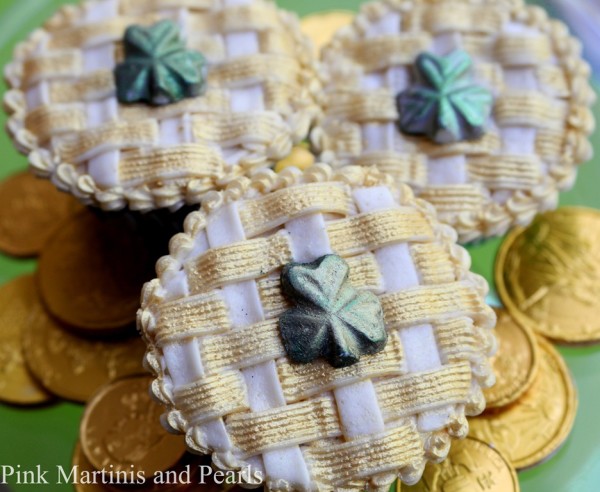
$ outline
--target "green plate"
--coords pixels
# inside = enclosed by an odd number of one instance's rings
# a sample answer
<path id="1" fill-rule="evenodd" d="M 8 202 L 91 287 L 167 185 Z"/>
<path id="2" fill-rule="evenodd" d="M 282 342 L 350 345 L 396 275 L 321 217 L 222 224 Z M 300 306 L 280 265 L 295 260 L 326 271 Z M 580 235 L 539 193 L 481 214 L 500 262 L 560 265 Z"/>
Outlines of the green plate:
<path id="1" fill-rule="evenodd" d="M 575 378 L 579 392 L 580 408 L 573 433 L 559 453 L 547 463 L 520 475 L 522 492 L 592 492 L 598 490 L 600 482 L 600 428 L 596 411 L 600 404 L 600 392 L 598 388 L 598 375 L 600 371 L 600 348 L 561 349 Z M 49 470 L 47 478 L 54 479 L 58 465 L 69 467 L 73 448 L 77 439 L 79 422 L 83 407 L 70 404 L 59 404 L 41 409 L 22 409 L 0 405 L 0 483 L 2 479 L 2 466 L 12 466 L 15 471 L 33 469 L 38 465 L 44 470 Z M 4 66 L 10 59 L 14 45 L 51 15 L 58 6 L 69 2 L 65 0 L 0 0 L 0 65 Z M 600 180 L 600 169 L 591 162 L 581 169 L 575 190 L 563 195 L 560 203 L 564 205 L 585 205 L 600 209 L 600 193 L 595 189 Z M 301 15 L 331 9 L 357 9 L 361 2 L 354 0 L 278 0 L 282 7 L 296 11 Z M 471 248 L 474 269 L 492 282 L 494 258 L 501 240 L 492 240 Z M 7 136 L 0 131 L 0 153 L 4 161 L 0 167 L 0 179 L 26 167 L 26 160 L 15 151 Z M 0 284 L 35 269 L 35 261 L 16 261 L 0 255 Z M 12 491 L 37 492 L 44 490 L 55 492 L 72 491 L 72 486 L 52 483 L 46 486 L 17 484 L 16 475 L 7 480 Z M 595 141 L 596 153 L 600 155 L 600 137 Z M 3 126 L 6 118 L 2 113 L 0 119 Z M 600 122 L 600 113 L 596 109 L 596 117 Z"/>

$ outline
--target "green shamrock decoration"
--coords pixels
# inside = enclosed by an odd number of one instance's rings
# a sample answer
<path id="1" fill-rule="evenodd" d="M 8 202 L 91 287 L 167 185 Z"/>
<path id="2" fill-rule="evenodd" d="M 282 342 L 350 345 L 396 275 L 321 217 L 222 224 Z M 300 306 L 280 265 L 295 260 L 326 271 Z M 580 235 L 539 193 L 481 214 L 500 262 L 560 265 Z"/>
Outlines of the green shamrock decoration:
<path id="1" fill-rule="evenodd" d="M 491 113 L 493 102 L 493 96 L 490 90 L 475 83 L 471 75 L 472 59 L 465 51 L 458 50 L 444 57 L 439 57 L 429 53 L 420 54 L 416 61 L 415 68 L 416 83 L 397 96 L 397 105 L 400 117 L 399 126 L 402 132 L 411 135 L 420 136 L 425 135 L 437 144 L 448 144 L 461 141 L 479 139 L 484 133 L 486 123 Z"/>
<path id="2" fill-rule="evenodd" d="M 361 356 L 377 353 L 383 350 L 387 342 L 387 333 L 385 328 L 383 310 L 378 297 L 372 293 L 355 289 L 348 280 L 349 266 L 343 259 L 336 255 L 327 255 L 310 264 L 290 263 L 284 267 L 281 277 L 283 292 L 295 305 L 280 317 L 279 324 L 284 346 L 290 359 L 297 363 L 309 363 L 320 357 L 325 357 L 333 367 L 337 368 L 350 366 L 358 362 Z"/>
<path id="3" fill-rule="evenodd" d="M 125 60 L 114 69 L 118 100 L 122 103 L 144 102 L 157 106 L 169 104 L 188 98 L 200 95 L 204 90 L 206 78 L 206 64 L 202 53 L 186 49 L 178 25 L 170 20 L 163 20 L 149 27 L 134 25 L 127 28 L 124 39 Z"/>

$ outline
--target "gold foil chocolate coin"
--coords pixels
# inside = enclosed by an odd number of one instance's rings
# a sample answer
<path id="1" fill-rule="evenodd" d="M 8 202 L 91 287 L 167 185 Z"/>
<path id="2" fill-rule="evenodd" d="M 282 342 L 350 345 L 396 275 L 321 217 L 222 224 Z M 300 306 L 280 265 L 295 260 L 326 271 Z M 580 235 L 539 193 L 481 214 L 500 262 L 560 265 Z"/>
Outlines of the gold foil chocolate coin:
<path id="1" fill-rule="evenodd" d="M 517 469 L 522 470 L 538 464 L 550 458 L 561 446 L 570 434 L 575 420 L 577 405 L 576 389 L 563 359 L 553 346 L 541 337 L 537 337 L 540 349 L 540 364 L 538 374 L 531 388 L 524 396 L 511 406 L 505 409 L 470 420 L 470 435 L 489 443 L 503 453 Z"/>
<path id="2" fill-rule="evenodd" d="M 97 475 L 98 470 L 96 470 L 86 457 L 82 450 L 80 443 L 77 443 L 73 456 L 72 463 L 72 469 L 74 473 L 73 485 L 76 492 L 106 492 L 111 490 L 102 484 L 102 478 Z"/>
<path id="3" fill-rule="evenodd" d="M 31 313 L 28 324 L 23 331 L 23 345 L 26 362 L 33 374 L 48 391 L 62 398 L 74 401 L 85 402 L 100 388 L 109 382 L 127 376 L 145 374 L 142 362 L 145 352 L 145 345 L 139 337 L 135 336 L 126 339 L 110 341 L 89 339 L 77 336 L 63 329 L 45 310 L 40 298 L 32 296 L 28 309 Z"/>
<path id="4" fill-rule="evenodd" d="M 135 234 L 132 226 L 125 216 L 100 217 L 85 209 L 63 224 L 46 245 L 40 259 L 39 273 L 40 287 L 43 298 L 51 313 L 65 323 L 73 327 L 98 332 L 112 331 L 131 324 L 135 321 L 142 285 L 153 276 L 154 264 L 141 237 Z"/>
<path id="5" fill-rule="evenodd" d="M 567 207 L 537 217 L 530 227 L 517 229 L 510 234 L 503 244 L 497 259 L 495 276 L 499 294 L 505 306 L 517 321 L 530 327 L 539 333 L 558 342 L 582 344 L 600 342 L 600 297 L 598 293 L 600 289 L 600 212 L 587 208 Z"/>
<path id="6" fill-rule="evenodd" d="M 88 404 L 82 420 L 80 434 L 83 451 L 90 462 L 96 469 L 138 473 L 147 478 L 156 472 L 170 469 L 176 465 L 185 453 L 186 448 L 185 441 L 182 436 L 170 435 L 161 425 L 160 418 L 164 411 L 163 407 L 151 399 L 149 392 L 151 377 L 138 377 L 125 379 L 112 383 L 99 391 Z"/>
<path id="7" fill-rule="evenodd" d="M 502 454 L 485 443 L 468 436 L 465 440 L 454 442 L 448 457 L 442 464 L 429 463 L 426 467 L 422 479 L 417 485 L 410 487 L 402 486 L 403 492 L 473 492 L 477 491 L 496 492 L 519 492 L 520 488 L 517 476 L 514 469 Z"/>
<path id="8" fill-rule="evenodd" d="M 1 287 L 0 288 L 0 400 L 13 404 L 26 405 L 34 405 L 48 402 L 52 397 L 35 380 L 31 375 L 26 366 L 21 345 L 21 333 L 31 320 L 31 306 L 36 296 L 36 289 L 35 282 L 32 276 L 23 276 Z"/>
<path id="9" fill-rule="evenodd" d="M 20 173 L 6 180 L 0 184 L 0 250 L 12 256 L 27 257 L 38 255 L 42 248 L 58 224 L 81 207 L 75 198 L 59 191 L 49 181 L 36 178 L 31 173 Z"/>
<path id="10" fill-rule="evenodd" d="M 516 401 L 531 387 L 538 370 L 538 348 L 535 336 L 529 329 L 516 323 L 507 311 L 496 308 L 498 319 L 495 332 L 499 345 L 498 352 L 491 362 L 496 376 L 496 383 L 492 388 L 484 390 L 488 409 L 504 407 Z"/>
<path id="11" fill-rule="evenodd" d="M 159 478 L 152 477 L 141 479 L 134 474 L 128 473 L 117 473 L 110 470 L 97 470 L 87 458 L 79 442 L 75 449 L 72 462 L 72 468 L 75 472 L 75 482 L 74 486 L 76 492 L 122 492 L 126 491 L 149 492 L 180 492 L 197 489 L 199 480 L 199 467 L 197 458 L 188 454 L 172 469 L 164 473 L 165 483 L 160 483 Z M 208 485 L 202 485 L 202 490 L 210 490 L 216 492 L 221 489 L 213 489 Z"/>
<path id="12" fill-rule="evenodd" d="M 333 11 L 317 13 L 306 16 L 301 19 L 301 31 L 310 38 L 315 46 L 317 53 L 333 38 L 333 36 L 339 29 L 352 23 L 355 15 L 353 12 L 341 10 L 333 10 Z"/>

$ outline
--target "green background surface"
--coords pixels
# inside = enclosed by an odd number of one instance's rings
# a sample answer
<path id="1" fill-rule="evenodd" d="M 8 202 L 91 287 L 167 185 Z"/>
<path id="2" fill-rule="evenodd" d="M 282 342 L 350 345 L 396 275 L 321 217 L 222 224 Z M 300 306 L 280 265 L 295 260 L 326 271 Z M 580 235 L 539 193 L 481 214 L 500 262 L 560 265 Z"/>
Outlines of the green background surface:
<path id="1" fill-rule="evenodd" d="M 574 430 L 566 444 L 552 460 L 530 471 L 520 474 L 522 492 L 595 492 L 600 490 L 600 419 L 598 411 L 600 404 L 600 348 L 560 348 L 576 380 L 579 393 L 580 407 Z M 83 410 L 82 406 L 63 403 L 39 409 L 23 409 L 0 405 L 0 465 L 20 466 L 24 469 L 40 464 L 43 469 L 55 469 L 56 465 L 68 466 L 77 437 L 79 421 Z M 68 2 L 64 0 L 0 0 L 0 66 L 4 66 L 10 59 L 14 45 L 45 20 L 59 6 Z M 584 205 L 600 208 L 600 195 L 597 188 L 600 178 L 600 169 L 594 161 L 582 167 L 575 189 L 561 196 L 561 205 Z M 297 11 L 300 15 L 332 9 L 356 9 L 361 2 L 356 0 L 278 0 L 282 7 Z M 472 255 L 474 271 L 484 275 L 491 284 L 494 258 L 501 240 L 497 239 L 469 248 Z M 25 158 L 17 154 L 5 133 L 0 132 L 0 179 L 27 167 Z M 22 274 L 34 271 L 35 261 L 16 261 L 0 255 L 0 284 Z M 9 480 L 9 485 L 14 491 L 35 492 L 40 490 L 69 491 L 71 486 L 41 486 L 14 485 L 14 481 Z M 600 157 L 600 137 L 595 138 L 596 155 Z M 0 120 L 4 127 L 5 117 L 2 113 Z M 600 116 L 597 105 L 596 117 L 600 122 Z"/>

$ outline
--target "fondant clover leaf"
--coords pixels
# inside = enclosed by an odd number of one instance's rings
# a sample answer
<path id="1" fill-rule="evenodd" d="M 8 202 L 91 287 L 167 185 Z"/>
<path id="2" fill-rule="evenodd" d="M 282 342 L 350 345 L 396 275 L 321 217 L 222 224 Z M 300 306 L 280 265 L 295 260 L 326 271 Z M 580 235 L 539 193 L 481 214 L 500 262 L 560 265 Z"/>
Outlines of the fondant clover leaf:
<path id="1" fill-rule="evenodd" d="M 281 277 L 283 292 L 296 306 L 280 316 L 279 325 L 285 349 L 291 360 L 298 363 L 308 363 L 320 357 L 324 357 L 336 368 L 349 366 L 357 363 L 362 355 L 374 354 L 383 350 L 387 341 L 387 334 L 384 323 L 383 311 L 379 299 L 372 292 L 358 291 L 348 282 L 349 266 L 343 259 L 335 255 L 327 255 L 314 262 L 305 264 L 291 263 L 284 267 Z"/>
<path id="2" fill-rule="evenodd" d="M 493 105 L 493 95 L 489 90 L 475 82 L 471 75 L 472 59 L 466 52 L 459 50 L 444 57 L 439 57 L 429 53 L 420 54 L 415 63 L 416 80 L 414 85 L 398 95 L 397 104 L 400 117 L 399 124 L 400 130 L 404 133 L 417 136 L 424 135 L 440 145 L 476 139 L 482 136 Z"/>
<path id="3" fill-rule="evenodd" d="M 206 76 L 206 64 L 202 53 L 186 49 L 178 25 L 170 20 L 163 20 L 149 27 L 134 25 L 127 28 L 124 39 L 125 60 L 114 69 L 118 100 L 122 103 L 146 102 L 153 105 L 164 105 L 176 102 L 189 97 L 196 97 L 203 92 Z"/>

